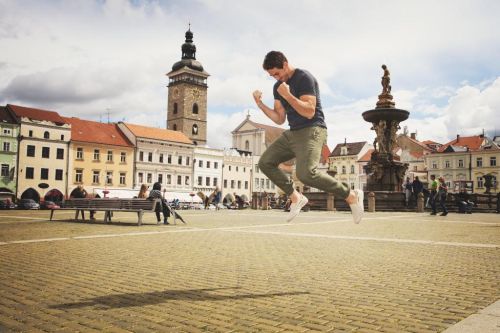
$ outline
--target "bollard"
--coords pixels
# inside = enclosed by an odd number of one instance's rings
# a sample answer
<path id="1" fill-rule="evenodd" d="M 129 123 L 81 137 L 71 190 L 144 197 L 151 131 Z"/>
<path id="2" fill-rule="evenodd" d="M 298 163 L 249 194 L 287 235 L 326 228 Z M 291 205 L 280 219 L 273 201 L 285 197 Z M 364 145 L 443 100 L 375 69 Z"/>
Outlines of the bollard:
<path id="1" fill-rule="evenodd" d="M 369 192 L 368 197 L 368 212 L 375 212 L 375 196 L 374 192 Z"/>
<path id="2" fill-rule="evenodd" d="M 416 212 L 419 213 L 425 212 L 424 211 L 424 196 L 422 192 L 421 191 L 418 195 L 417 200 L 417 208 Z"/>
<path id="3" fill-rule="evenodd" d="M 335 211 L 334 201 L 334 197 L 332 193 L 327 193 L 327 201 L 326 210 L 329 211 Z"/>

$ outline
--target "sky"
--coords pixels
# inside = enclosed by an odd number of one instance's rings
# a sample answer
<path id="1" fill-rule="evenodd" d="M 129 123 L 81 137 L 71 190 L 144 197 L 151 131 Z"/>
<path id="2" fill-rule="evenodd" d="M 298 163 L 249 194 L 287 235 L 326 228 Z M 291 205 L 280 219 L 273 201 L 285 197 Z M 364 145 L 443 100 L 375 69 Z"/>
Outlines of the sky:
<path id="1" fill-rule="evenodd" d="M 252 92 L 257 89 L 263 91 L 263 101 L 271 107 L 273 80 L 262 68 L 262 60 L 269 50 L 283 51 L 292 66 L 310 71 L 319 82 L 322 103 L 328 127 L 328 143 L 331 149 L 341 142 L 373 141 L 375 134 L 361 116 L 363 112 L 374 108 L 381 90 L 382 64 L 386 64 L 391 73 L 392 94 L 397 107 L 410 111 L 410 118 L 401 124 L 402 129 L 417 133 L 417 139 L 446 143 L 458 135 L 500 135 L 500 33 L 498 26 L 500 0 L 382 0 L 251 0 L 227 1 L 221 0 L 0 0 L 0 105 L 13 104 L 56 111 L 65 116 L 98 121 L 122 121 L 165 129 L 168 76 L 172 65 L 181 59 L 181 47 L 190 22 L 197 50 L 196 57 L 210 75 L 208 79 L 208 145 L 217 148 L 232 147 L 231 133 L 249 114 L 255 122 L 274 125 L 254 104 Z"/>

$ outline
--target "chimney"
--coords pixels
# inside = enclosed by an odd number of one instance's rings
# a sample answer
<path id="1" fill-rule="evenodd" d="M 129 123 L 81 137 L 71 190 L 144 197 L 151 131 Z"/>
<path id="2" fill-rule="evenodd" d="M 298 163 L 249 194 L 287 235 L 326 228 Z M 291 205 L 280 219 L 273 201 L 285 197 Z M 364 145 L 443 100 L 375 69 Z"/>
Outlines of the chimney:
<path id="1" fill-rule="evenodd" d="M 461 135 L 457 134 L 456 141 L 458 143 L 460 136 Z"/>
<path id="2" fill-rule="evenodd" d="M 412 139 L 416 140 L 416 133 L 414 132 L 412 133 L 410 133 L 411 140 Z"/>

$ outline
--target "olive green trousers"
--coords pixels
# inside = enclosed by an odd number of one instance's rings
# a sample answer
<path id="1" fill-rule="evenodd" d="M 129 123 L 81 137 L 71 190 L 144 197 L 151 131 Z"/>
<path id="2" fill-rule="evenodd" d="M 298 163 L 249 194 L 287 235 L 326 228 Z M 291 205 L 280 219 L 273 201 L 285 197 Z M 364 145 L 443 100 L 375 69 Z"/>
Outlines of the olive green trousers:
<path id="1" fill-rule="evenodd" d="M 335 197 L 343 199 L 347 198 L 350 192 L 348 185 L 337 181 L 332 177 L 325 173 L 318 172 L 317 169 L 321 156 L 322 148 L 327 139 L 327 130 L 322 127 L 315 126 L 296 130 L 287 130 L 276 140 L 268 147 L 259 160 L 259 167 L 266 176 L 288 196 L 292 194 L 294 190 L 293 182 L 289 178 L 283 171 L 278 168 L 280 163 L 296 158 L 296 174 L 298 179 L 304 184 L 321 190 L 329 193 L 333 193 Z"/>

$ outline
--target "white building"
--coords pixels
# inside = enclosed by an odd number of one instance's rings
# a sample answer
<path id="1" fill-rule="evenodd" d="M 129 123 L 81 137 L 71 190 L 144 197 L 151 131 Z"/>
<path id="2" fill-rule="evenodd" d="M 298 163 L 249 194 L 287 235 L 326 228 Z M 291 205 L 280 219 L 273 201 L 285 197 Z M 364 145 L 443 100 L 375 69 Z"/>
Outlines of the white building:
<path id="1" fill-rule="evenodd" d="M 223 150 L 197 146 L 194 149 L 194 178 L 193 191 L 196 193 L 201 192 L 209 196 L 217 186 L 221 190 L 222 182 L 222 173 L 224 161 L 224 154 Z"/>
<path id="2" fill-rule="evenodd" d="M 337 144 L 330 156 L 330 170 L 336 174 L 335 176 L 338 181 L 348 184 L 351 189 L 359 188 L 363 190 L 363 184 L 366 184 L 366 175 L 364 175 L 364 171 L 360 168 L 360 162 L 364 164 L 364 161 L 360 161 L 369 150 L 373 148 L 372 146 L 365 141 L 360 142 Z"/>
<path id="3" fill-rule="evenodd" d="M 222 174 L 223 183 L 222 186 L 222 197 L 234 200 L 234 193 L 241 196 L 246 196 L 246 200 L 251 199 L 252 186 L 251 182 L 252 176 L 252 167 L 253 159 L 249 152 L 243 152 L 233 148 L 224 150 L 224 158 Z"/>

